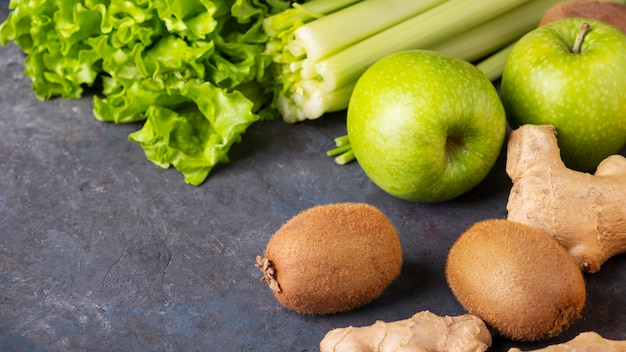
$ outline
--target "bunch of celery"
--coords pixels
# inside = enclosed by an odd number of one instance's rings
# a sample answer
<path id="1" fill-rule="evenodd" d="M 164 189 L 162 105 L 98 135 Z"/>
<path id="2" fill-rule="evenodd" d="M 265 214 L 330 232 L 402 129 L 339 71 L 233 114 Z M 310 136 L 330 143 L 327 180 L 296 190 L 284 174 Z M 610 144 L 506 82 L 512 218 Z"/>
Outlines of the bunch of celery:
<path id="1" fill-rule="evenodd" d="M 435 50 L 470 61 L 475 61 L 493 54 L 511 43 L 536 26 L 546 10 L 562 0 L 367 0 L 358 2 L 346 0 L 335 10 L 330 6 L 340 2 L 333 0 L 313 0 L 279 14 L 268 17 L 264 22 L 264 28 L 269 37 L 266 53 L 272 57 L 275 71 L 274 103 L 285 121 L 294 122 L 317 118 L 326 113 L 347 108 L 350 95 L 358 78 L 375 61 L 395 51 L 410 49 L 428 49 Z M 491 60 L 488 65 L 496 67 L 495 71 L 485 65 L 485 70 L 496 77 L 506 55 L 500 55 L 498 60 Z"/>
<path id="2" fill-rule="evenodd" d="M 195 185 L 202 183 L 216 164 L 229 161 L 227 154 L 232 144 L 239 141 L 247 128 L 256 121 L 276 116 L 270 108 L 273 93 L 267 88 L 269 57 L 264 54 L 267 38 L 261 22 L 270 15 L 290 8 L 291 1 L 279 0 L 11 0 L 9 17 L 0 26 L 0 44 L 6 45 L 10 41 L 18 45 L 27 56 L 24 62 L 25 73 L 32 79 L 37 98 L 46 99 L 53 97 L 76 98 L 84 95 L 87 87 L 94 96 L 94 114 L 98 119 L 117 123 L 145 121 L 142 128 L 129 136 L 130 140 L 142 146 L 148 159 L 163 167 L 173 166 L 183 174 L 187 183 Z"/>

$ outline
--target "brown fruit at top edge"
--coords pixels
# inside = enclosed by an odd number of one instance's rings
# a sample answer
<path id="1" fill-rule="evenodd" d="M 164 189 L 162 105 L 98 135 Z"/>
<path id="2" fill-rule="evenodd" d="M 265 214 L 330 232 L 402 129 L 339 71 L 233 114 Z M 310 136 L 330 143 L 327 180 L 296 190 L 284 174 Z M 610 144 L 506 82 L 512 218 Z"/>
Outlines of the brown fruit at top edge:
<path id="1" fill-rule="evenodd" d="M 545 25 L 550 22 L 565 18 L 570 18 L 574 17 L 587 18 L 599 20 L 610 24 L 621 30 L 622 32 L 626 33 L 626 4 L 609 1 L 587 0 L 579 0 L 577 1 L 568 1 L 559 3 L 550 8 L 544 15 L 540 21 L 539 26 Z"/>

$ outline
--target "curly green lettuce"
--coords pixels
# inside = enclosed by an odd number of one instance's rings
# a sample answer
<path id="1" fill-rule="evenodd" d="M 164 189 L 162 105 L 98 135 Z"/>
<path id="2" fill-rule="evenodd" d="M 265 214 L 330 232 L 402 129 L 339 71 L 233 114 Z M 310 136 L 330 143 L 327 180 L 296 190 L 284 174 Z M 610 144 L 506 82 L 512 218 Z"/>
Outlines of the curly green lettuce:
<path id="1" fill-rule="evenodd" d="M 88 93 L 93 95 L 94 116 L 99 120 L 116 123 L 144 122 L 143 127 L 129 135 L 129 140 L 139 144 L 151 162 L 165 168 L 174 167 L 184 175 L 185 182 L 194 185 L 202 184 L 216 164 L 228 162 L 229 147 L 240 141 L 247 128 L 255 121 L 274 118 L 268 69 L 272 59 L 264 54 L 267 37 L 262 26 L 263 19 L 290 6 L 292 1 L 281 0 L 11 0 L 9 17 L 0 26 L 0 44 L 15 43 L 25 54 L 24 71 L 32 80 L 32 86 L 37 98 L 44 100 L 54 97 L 79 98 Z"/>

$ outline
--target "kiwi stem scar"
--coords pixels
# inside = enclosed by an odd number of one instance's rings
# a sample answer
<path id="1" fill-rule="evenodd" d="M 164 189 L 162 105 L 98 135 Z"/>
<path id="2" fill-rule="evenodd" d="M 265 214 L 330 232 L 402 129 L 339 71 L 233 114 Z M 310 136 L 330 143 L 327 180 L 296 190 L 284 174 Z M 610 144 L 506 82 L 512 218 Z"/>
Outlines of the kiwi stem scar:
<path id="1" fill-rule="evenodd" d="M 272 264 L 270 260 L 266 258 L 262 258 L 261 256 L 256 256 L 256 266 L 263 271 L 263 276 L 260 280 L 267 282 L 271 290 L 279 293 L 282 291 L 278 283 L 275 278 L 275 271 Z"/>

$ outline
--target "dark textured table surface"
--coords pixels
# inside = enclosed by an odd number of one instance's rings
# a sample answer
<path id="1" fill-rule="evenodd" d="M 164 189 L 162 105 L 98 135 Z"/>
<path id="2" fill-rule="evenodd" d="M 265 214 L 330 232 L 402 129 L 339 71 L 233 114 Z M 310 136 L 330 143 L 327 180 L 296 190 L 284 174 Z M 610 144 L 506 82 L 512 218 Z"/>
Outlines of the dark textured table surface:
<path id="1" fill-rule="evenodd" d="M 253 125 L 231 152 L 231 162 L 214 170 L 207 182 L 198 187 L 186 185 L 178 171 L 162 169 L 147 161 L 140 147 L 128 141 L 126 136 L 141 126 L 100 123 L 92 116 L 91 99 L 37 101 L 22 68 L 23 55 L 15 45 L 0 47 L 0 270 L 0 351 L 316 351 L 323 336 L 332 328 L 408 318 L 418 311 L 429 310 L 442 316 L 465 313 L 446 286 L 444 264 L 450 244 L 470 225 L 482 219 L 506 217 L 506 201 L 511 183 L 505 173 L 503 156 L 483 183 L 459 199 L 439 204 L 414 204 L 395 199 L 374 186 L 355 163 L 340 167 L 323 153 L 332 146 L 332 139 L 345 132 L 345 115 L 341 113 L 293 126 L 279 121 Z M 281 306 L 261 279 L 261 273 L 255 266 L 255 256 L 262 253 L 271 235 L 290 217 L 314 205 L 346 201 L 370 203 L 385 212 L 400 231 L 405 261 L 401 275 L 380 298 L 360 310 L 329 316 L 302 316 Z M 495 336 L 492 351 L 504 351 L 512 345 L 528 349 L 571 339 L 581 331 L 593 330 L 611 339 L 626 339 L 626 254 L 610 259 L 597 274 L 587 276 L 588 297 L 582 319 L 556 339 L 530 344 L 517 343 Z M 7 2 L 0 2 L 0 22 L 8 15 Z"/>

